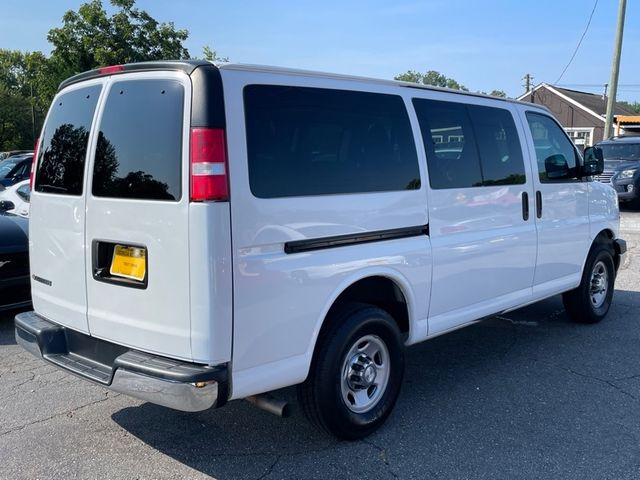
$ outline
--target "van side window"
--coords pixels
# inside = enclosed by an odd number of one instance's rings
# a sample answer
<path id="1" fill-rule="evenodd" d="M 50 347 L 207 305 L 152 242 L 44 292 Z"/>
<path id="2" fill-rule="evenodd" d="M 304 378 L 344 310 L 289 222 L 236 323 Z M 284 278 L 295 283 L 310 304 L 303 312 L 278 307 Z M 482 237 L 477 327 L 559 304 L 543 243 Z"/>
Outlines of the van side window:
<path id="1" fill-rule="evenodd" d="M 524 164 L 517 132 L 511 113 L 506 109 L 414 98 L 413 101 L 421 128 L 426 152 L 431 187 L 435 189 L 460 188 L 484 186 L 522 184 L 526 182 Z"/>
<path id="2" fill-rule="evenodd" d="M 526 181 L 523 155 L 520 143 L 512 114 L 506 109 L 472 105 L 468 105 L 480 156 L 484 186 L 524 184 Z"/>
<path id="3" fill-rule="evenodd" d="M 109 91 L 99 129 L 92 188 L 93 196 L 158 200 L 179 200 L 181 196 L 182 137 L 183 123 L 183 106 L 184 88 L 178 81 L 166 79 L 123 81 L 114 83 Z"/>
<path id="4" fill-rule="evenodd" d="M 462 188 L 482 185 L 482 176 L 479 158 L 470 117 L 464 104 L 413 98 L 413 102 L 419 121 L 426 153 L 430 184 L 433 189 Z"/>
<path id="5" fill-rule="evenodd" d="M 250 188 L 255 197 L 265 198 L 392 191 L 420 188 L 420 176 L 416 150 L 407 112 L 401 96 L 316 88 L 262 85 L 249 85 L 244 88 L 244 96 Z"/>
<path id="6" fill-rule="evenodd" d="M 100 84 L 74 90 L 62 95 L 52 104 L 46 124 L 43 131 L 39 148 L 35 186 L 35 191 L 67 195 L 77 196 L 82 194 L 85 162 L 89 134 L 94 113 L 101 90 Z"/>
<path id="7" fill-rule="evenodd" d="M 551 183 L 559 181 L 570 181 L 574 180 L 577 174 L 577 154 L 573 144 L 559 125 L 549 117 L 545 115 L 532 112 L 526 112 L 526 115 L 535 147 L 540 183 Z M 568 168 L 568 173 L 560 178 L 554 179 L 554 175 L 563 165 Z"/>

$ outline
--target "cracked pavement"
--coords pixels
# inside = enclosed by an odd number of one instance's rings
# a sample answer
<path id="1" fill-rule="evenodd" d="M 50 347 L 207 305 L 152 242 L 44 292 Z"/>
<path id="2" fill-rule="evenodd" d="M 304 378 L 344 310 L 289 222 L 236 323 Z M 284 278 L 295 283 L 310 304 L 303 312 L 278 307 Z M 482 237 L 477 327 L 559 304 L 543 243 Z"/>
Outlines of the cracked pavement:
<path id="1" fill-rule="evenodd" d="M 63 372 L 19 349 L 13 338 L 13 312 L 0 314 L 0 479 L 92 478 L 243 479 L 476 479 L 560 478 L 565 479 L 637 479 L 640 475 L 640 212 L 623 210 L 622 237 L 628 241 L 629 253 L 618 277 L 614 302 L 608 317 L 598 325 L 586 326 L 569 323 L 558 296 L 410 348 L 407 354 L 407 369 L 400 399 L 385 427 L 362 442 L 337 441 L 311 428 L 297 407 L 289 419 L 280 419 L 243 402 L 232 402 L 222 409 L 196 413 L 177 412 L 122 396 Z M 297 406 L 294 388 L 275 392 Z"/>

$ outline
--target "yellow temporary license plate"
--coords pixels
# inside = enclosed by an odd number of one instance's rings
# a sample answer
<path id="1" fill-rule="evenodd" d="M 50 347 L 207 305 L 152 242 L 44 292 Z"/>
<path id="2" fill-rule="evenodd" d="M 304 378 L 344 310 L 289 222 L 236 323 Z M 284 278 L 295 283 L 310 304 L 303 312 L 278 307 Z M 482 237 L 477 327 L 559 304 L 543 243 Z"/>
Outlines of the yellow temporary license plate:
<path id="1" fill-rule="evenodd" d="M 110 270 L 111 275 L 142 281 L 144 280 L 146 273 L 146 253 L 145 248 L 115 245 Z"/>

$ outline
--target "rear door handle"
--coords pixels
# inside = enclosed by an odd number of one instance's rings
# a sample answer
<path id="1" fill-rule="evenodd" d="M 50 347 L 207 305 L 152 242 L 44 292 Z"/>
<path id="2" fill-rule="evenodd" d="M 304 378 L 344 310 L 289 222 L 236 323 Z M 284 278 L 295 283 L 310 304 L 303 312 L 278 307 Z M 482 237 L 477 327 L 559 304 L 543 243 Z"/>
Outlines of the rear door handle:
<path id="1" fill-rule="evenodd" d="M 523 219 L 524 221 L 528 221 L 529 217 L 529 206 L 528 193 L 526 192 L 522 192 L 522 213 Z"/>
<path id="2" fill-rule="evenodd" d="M 540 190 L 536 191 L 536 212 L 537 218 L 541 218 L 542 214 L 542 194 Z"/>

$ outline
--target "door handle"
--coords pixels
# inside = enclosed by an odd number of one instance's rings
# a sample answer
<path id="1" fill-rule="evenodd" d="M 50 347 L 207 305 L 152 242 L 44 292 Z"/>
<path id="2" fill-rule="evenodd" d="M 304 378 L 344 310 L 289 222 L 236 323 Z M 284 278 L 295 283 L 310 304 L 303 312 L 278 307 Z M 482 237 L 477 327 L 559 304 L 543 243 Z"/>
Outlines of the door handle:
<path id="1" fill-rule="evenodd" d="M 524 221 L 528 221 L 529 217 L 529 206 L 528 193 L 526 192 L 522 192 L 522 213 L 523 219 Z"/>
<path id="2" fill-rule="evenodd" d="M 541 218 L 542 214 L 542 194 L 540 190 L 536 191 L 536 212 L 537 218 Z"/>

